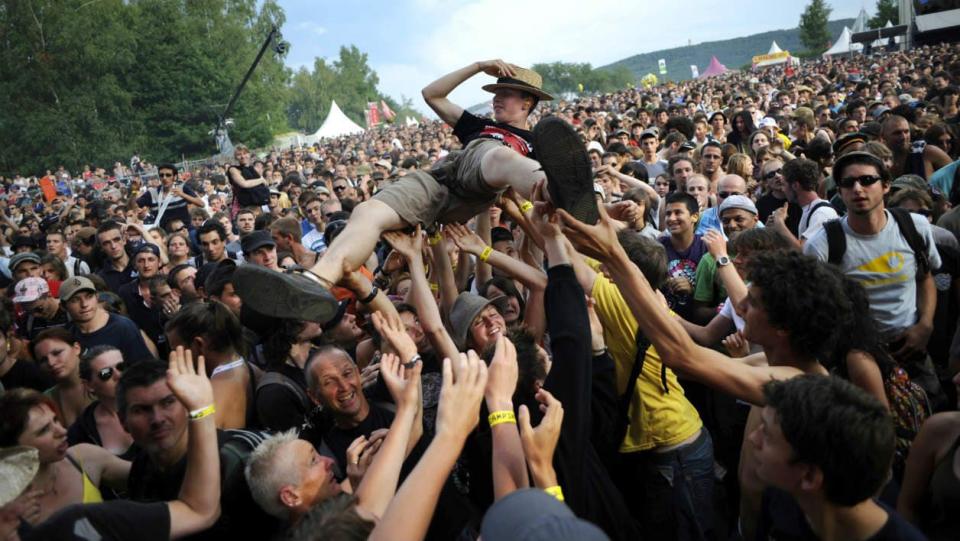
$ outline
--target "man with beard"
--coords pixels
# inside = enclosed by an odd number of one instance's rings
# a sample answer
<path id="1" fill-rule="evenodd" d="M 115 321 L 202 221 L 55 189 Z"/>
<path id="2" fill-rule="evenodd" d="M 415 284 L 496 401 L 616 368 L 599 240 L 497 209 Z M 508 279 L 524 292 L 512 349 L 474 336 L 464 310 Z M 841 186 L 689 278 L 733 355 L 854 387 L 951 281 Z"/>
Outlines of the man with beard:
<path id="1" fill-rule="evenodd" d="M 783 190 L 789 202 L 798 205 L 802 210 L 798 228 L 799 238 L 792 233 L 786 226 L 787 213 L 786 206 L 774 211 L 773 229 L 783 236 L 794 248 L 799 249 L 820 230 L 825 222 L 837 218 L 838 214 L 828 201 L 821 199 L 817 193 L 817 189 L 821 181 L 820 169 L 817 163 L 804 158 L 788 161 L 782 168 L 783 184 Z"/>

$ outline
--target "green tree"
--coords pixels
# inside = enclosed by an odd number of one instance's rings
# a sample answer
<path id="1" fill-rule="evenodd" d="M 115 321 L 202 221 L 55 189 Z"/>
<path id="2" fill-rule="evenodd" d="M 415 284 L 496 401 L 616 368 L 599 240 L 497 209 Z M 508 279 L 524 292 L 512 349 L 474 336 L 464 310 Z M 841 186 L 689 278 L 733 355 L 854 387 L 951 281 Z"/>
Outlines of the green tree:
<path id="1" fill-rule="evenodd" d="M 821 51 L 828 48 L 831 37 L 827 25 L 830 14 L 833 10 L 822 0 L 811 0 L 801 15 L 799 27 L 801 41 L 808 50 L 813 51 Z"/>
<path id="2" fill-rule="evenodd" d="M 868 23 L 871 28 L 882 28 L 888 21 L 895 25 L 899 25 L 899 8 L 896 0 L 877 0 L 876 6 L 877 12 L 875 16 L 870 19 Z"/>
<path id="3" fill-rule="evenodd" d="M 561 94 L 567 92 L 578 92 L 581 84 L 585 92 L 609 92 L 625 88 L 634 78 L 632 73 L 626 66 L 620 66 L 613 68 L 593 69 L 590 63 L 572 63 L 555 62 L 549 63 L 534 64 L 531 68 L 543 77 L 543 87 L 545 91 L 556 94 Z"/>

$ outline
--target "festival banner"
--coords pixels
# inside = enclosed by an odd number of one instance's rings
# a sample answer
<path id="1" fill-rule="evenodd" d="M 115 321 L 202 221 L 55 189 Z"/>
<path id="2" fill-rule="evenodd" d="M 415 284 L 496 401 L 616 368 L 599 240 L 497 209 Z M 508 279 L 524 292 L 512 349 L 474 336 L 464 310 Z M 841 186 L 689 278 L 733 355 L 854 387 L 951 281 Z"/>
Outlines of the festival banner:
<path id="1" fill-rule="evenodd" d="M 662 58 L 658 60 L 659 70 L 659 74 L 663 75 L 667 74 L 667 69 L 665 59 Z"/>
<path id="2" fill-rule="evenodd" d="M 760 64 L 766 62 L 778 60 L 786 59 L 790 57 L 790 53 L 787 51 L 781 51 L 776 53 L 753 56 L 752 61 L 753 65 Z"/>
<path id="3" fill-rule="evenodd" d="M 691 72 L 694 79 L 699 78 L 700 74 L 699 73 L 698 67 L 695 65 L 690 65 Z"/>
<path id="4" fill-rule="evenodd" d="M 368 102 L 366 114 L 365 112 L 367 128 L 372 128 L 376 126 L 381 123 L 380 114 L 378 108 L 378 104 L 375 102 Z"/>

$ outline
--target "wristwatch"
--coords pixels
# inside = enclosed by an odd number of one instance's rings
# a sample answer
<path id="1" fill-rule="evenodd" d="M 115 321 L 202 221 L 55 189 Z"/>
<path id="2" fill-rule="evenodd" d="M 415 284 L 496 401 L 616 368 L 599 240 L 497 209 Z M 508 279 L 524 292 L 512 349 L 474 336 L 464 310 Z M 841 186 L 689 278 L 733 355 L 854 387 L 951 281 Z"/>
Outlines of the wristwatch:
<path id="1" fill-rule="evenodd" d="M 729 265 L 731 263 L 731 259 L 726 255 L 721 255 L 723 256 L 719 256 L 716 260 L 717 267 L 721 267 Z"/>

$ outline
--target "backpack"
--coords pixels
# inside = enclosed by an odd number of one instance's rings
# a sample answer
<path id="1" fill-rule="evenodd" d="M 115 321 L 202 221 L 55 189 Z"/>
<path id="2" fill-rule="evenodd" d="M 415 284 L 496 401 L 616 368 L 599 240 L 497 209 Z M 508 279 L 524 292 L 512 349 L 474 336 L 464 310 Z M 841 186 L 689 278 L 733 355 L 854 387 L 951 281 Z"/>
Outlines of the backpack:
<path id="1" fill-rule="evenodd" d="M 806 216 L 806 225 L 805 229 L 809 227 L 809 223 L 815 213 L 821 208 L 826 207 L 833 208 L 833 205 L 829 201 L 821 200 L 813 206 Z M 801 225 L 805 225 L 802 222 L 801 220 Z"/>
<path id="2" fill-rule="evenodd" d="M 894 366 L 889 374 L 883 381 L 885 394 L 889 403 L 895 426 L 896 442 L 893 468 L 897 477 L 901 480 L 904 471 L 906 458 L 913 440 L 918 433 L 922 424 L 931 414 L 931 407 L 925 391 L 917 384 L 911 381 L 905 370 L 898 366 Z"/>
<path id="3" fill-rule="evenodd" d="M 309 412 L 312 407 L 310 400 L 303 388 L 287 375 L 274 371 L 266 371 L 256 380 L 255 392 L 254 396 L 256 396 L 262 388 L 271 385 L 281 385 L 294 394 L 301 406 L 304 412 Z"/>
<path id="4" fill-rule="evenodd" d="M 253 500 L 245 475 L 245 469 L 250 456 L 253 452 L 271 433 L 265 431 L 238 429 L 222 430 L 219 453 L 221 462 L 221 500 L 223 511 L 221 520 L 226 531 L 245 535 L 252 539 L 267 539 L 277 531 L 278 521 L 264 512 Z"/>
<path id="5" fill-rule="evenodd" d="M 913 252 L 917 263 L 917 276 L 926 275 L 930 270 L 930 265 L 928 257 L 928 247 L 925 239 L 921 237 L 908 211 L 900 208 L 890 208 L 886 210 L 892 215 L 896 222 L 900 232 Z M 828 263 L 839 266 L 846 251 L 846 237 L 839 218 L 824 223 L 828 244 Z"/>

